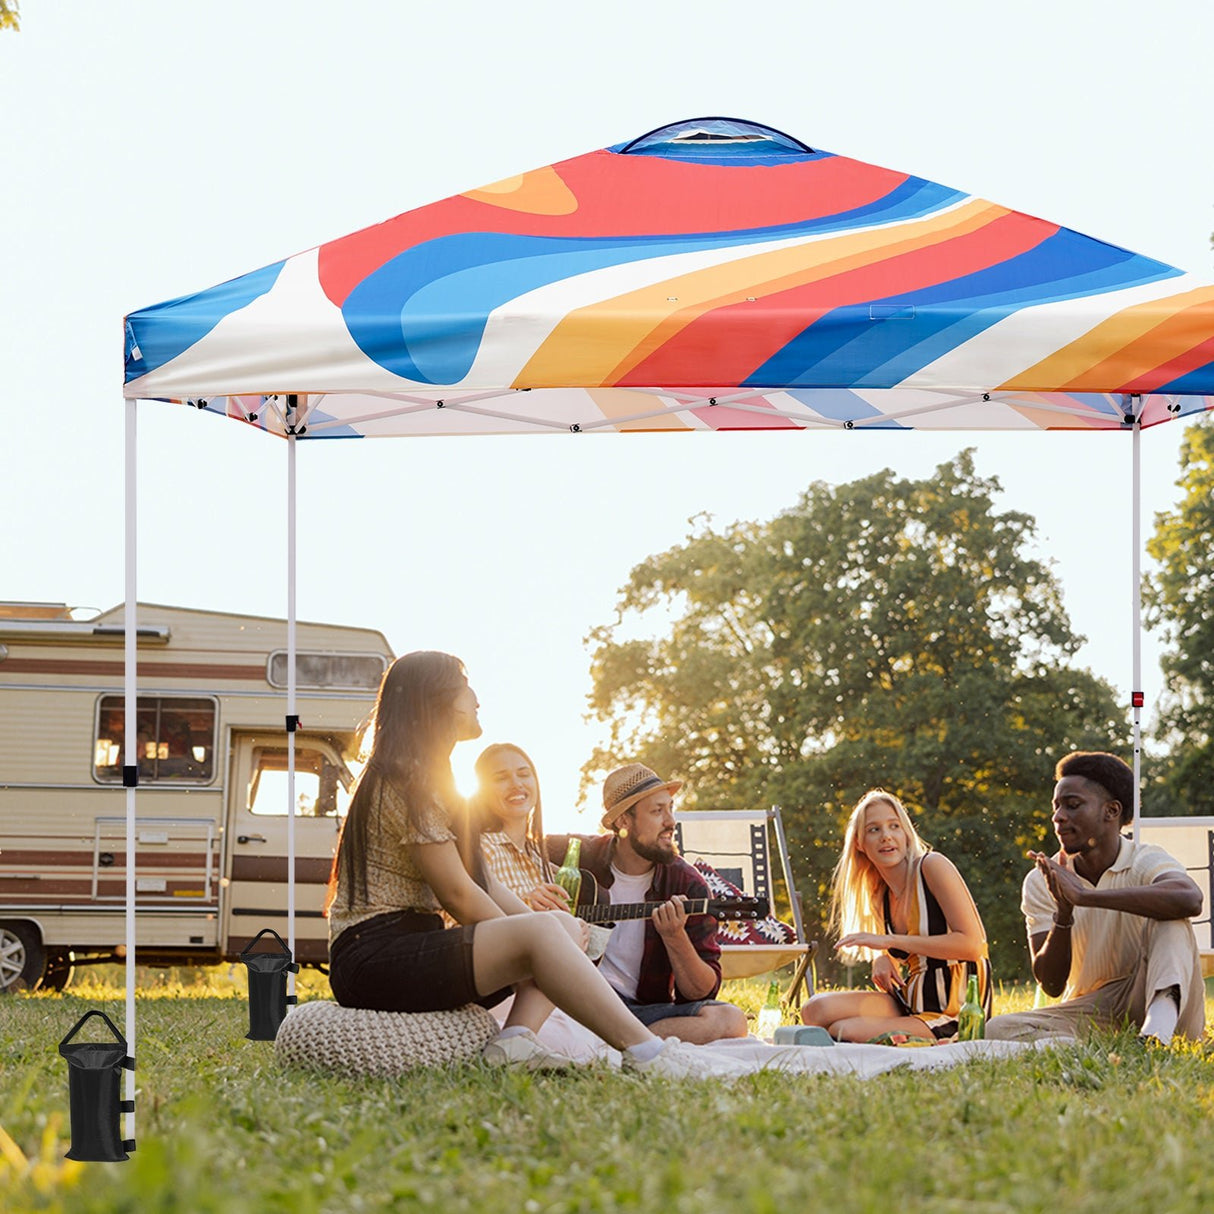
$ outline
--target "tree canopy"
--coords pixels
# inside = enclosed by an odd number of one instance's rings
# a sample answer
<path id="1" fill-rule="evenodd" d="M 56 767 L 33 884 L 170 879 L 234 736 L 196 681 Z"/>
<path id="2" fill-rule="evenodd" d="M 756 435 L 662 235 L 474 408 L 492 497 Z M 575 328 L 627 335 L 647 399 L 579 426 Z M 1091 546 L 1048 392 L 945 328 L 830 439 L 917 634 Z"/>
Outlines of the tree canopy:
<path id="1" fill-rule="evenodd" d="M 0 29 L 19 29 L 19 5 L 18 0 L 0 0 Z"/>
<path id="2" fill-rule="evenodd" d="M 924 480 L 902 479 L 888 469 L 838 487 L 815 481 L 795 505 L 766 523 L 742 522 L 718 531 L 702 516 L 684 543 L 638 564 L 620 593 L 618 621 L 593 630 L 591 711 L 610 725 L 609 743 L 586 764 L 585 778 L 635 758 L 687 781 L 694 803 L 711 808 L 782 804 L 810 923 L 825 916 L 830 876 L 849 809 L 869 787 L 883 786 L 904 798 L 926 838 L 957 863 L 978 900 L 1001 973 L 1024 972 L 1026 955 L 1019 897 L 1026 847 L 1043 841 L 1048 826 L 1053 762 L 1072 748 L 1115 748 L 1125 737 L 1124 717 L 1109 684 L 1069 663 L 1083 639 L 1072 632 L 1051 570 L 1026 554 L 1035 527 L 1029 515 L 994 508 L 998 481 L 977 476 L 971 451 L 964 451 Z M 641 635 L 657 618 L 665 623 L 660 636 Z"/>
<path id="3" fill-rule="evenodd" d="M 1159 569 L 1143 581 L 1147 626 L 1160 631 L 1170 648 L 1160 658 L 1165 684 L 1154 734 L 1164 749 L 1163 761 L 1151 768 L 1155 776 L 1143 797 L 1149 813 L 1214 815 L 1214 625 L 1214 426 L 1208 416 L 1187 428 L 1181 451 L 1180 501 L 1175 509 L 1156 514 L 1155 530 L 1147 546 Z"/>

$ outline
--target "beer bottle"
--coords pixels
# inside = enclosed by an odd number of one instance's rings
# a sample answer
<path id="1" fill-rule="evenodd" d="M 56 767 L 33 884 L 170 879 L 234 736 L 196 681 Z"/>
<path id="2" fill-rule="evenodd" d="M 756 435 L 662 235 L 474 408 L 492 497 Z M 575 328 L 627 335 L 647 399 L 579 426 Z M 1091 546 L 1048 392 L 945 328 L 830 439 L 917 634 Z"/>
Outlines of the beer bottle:
<path id="1" fill-rule="evenodd" d="M 958 1013 L 958 1030 L 957 1037 L 959 1041 L 979 1040 L 985 1037 L 985 1016 L 979 997 L 978 975 L 970 974 L 968 981 L 966 998 Z"/>
<path id="2" fill-rule="evenodd" d="M 766 999 L 758 1015 L 757 1030 L 758 1037 L 766 1041 L 771 1041 L 782 1020 L 782 1010 L 780 1004 L 779 982 L 773 980 L 769 986 Z"/>
<path id="3" fill-rule="evenodd" d="M 567 849 L 563 862 L 555 874 L 555 882 L 569 894 L 569 908 L 571 912 L 576 909 L 582 881 L 582 876 L 579 865 L 581 840 L 572 836 L 569 840 Z"/>

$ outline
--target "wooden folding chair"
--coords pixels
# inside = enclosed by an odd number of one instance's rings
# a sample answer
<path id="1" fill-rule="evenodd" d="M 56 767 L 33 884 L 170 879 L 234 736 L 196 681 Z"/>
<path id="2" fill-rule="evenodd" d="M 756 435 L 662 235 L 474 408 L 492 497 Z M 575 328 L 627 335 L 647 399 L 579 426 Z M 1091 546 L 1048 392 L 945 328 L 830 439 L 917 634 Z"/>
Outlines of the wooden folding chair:
<path id="1" fill-rule="evenodd" d="M 1214 975 L 1214 920 L 1211 915 L 1211 907 L 1214 902 L 1214 817 L 1142 817 L 1139 823 L 1139 841 L 1161 847 L 1181 863 L 1202 891 L 1202 909 L 1191 921 L 1200 955 L 1203 975 L 1207 977 Z"/>
<path id="2" fill-rule="evenodd" d="M 729 980 L 766 974 L 792 964 L 793 976 L 783 998 L 788 1006 L 798 1007 L 801 986 L 812 995 L 815 982 L 813 964 L 818 942 L 806 940 L 799 894 L 794 883 L 780 808 L 776 805 L 767 810 L 743 811 L 721 810 L 688 811 L 676 810 L 676 840 L 681 854 L 690 862 L 702 861 L 747 896 L 767 898 L 774 905 L 772 894 L 771 846 L 773 839 L 791 909 L 793 939 L 785 943 L 722 943 L 722 975 Z"/>

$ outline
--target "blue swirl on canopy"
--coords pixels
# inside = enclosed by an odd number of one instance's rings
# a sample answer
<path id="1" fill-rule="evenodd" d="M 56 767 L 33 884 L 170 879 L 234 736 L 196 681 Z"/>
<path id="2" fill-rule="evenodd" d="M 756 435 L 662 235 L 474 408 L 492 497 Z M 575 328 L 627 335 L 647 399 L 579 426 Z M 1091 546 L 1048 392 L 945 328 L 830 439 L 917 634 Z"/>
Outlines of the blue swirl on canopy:
<path id="1" fill-rule="evenodd" d="M 760 387 L 848 383 L 858 389 L 894 386 L 954 348 L 1027 305 L 1051 303 L 1153 282 L 1179 275 L 1177 268 L 1062 228 L 1036 246 L 1013 259 L 948 281 L 877 300 L 831 309 L 746 377 L 743 386 Z M 872 303 L 897 304 L 910 319 L 874 317 Z"/>
<path id="2" fill-rule="evenodd" d="M 729 232 L 570 238 L 479 232 L 446 235 L 401 252 L 367 277 L 351 291 L 341 311 L 352 338 L 367 356 L 392 373 L 414 382 L 445 386 L 458 384 L 467 375 L 478 353 L 489 315 L 509 301 L 551 283 L 607 267 L 701 250 L 827 234 L 872 223 L 917 218 L 949 206 L 965 195 L 919 178 L 908 178 L 882 198 L 847 211 L 795 223 Z"/>
<path id="3" fill-rule="evenodd" d="M 164 302 L 131 314 L 126 323 L 125 382 L 129 382 L 168 363 L 209 333 L 223 318 L 268 292 L 273 286 L 284 264 L 280 261 L 201 292 Z"/>

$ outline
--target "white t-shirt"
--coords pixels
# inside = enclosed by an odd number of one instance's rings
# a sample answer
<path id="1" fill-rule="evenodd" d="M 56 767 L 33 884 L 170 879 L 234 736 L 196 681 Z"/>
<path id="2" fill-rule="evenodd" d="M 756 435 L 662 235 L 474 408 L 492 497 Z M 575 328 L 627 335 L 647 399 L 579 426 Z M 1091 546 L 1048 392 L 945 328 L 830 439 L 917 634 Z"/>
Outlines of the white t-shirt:
<path id="1" fill-rule="evenodd" d="M 643 955 L 646 918 L 618 922 L 613 930 L 599 967 L 600 972 L 617 992 L 635 1000 Z M 652 873 L 633 875 L 624 873 L 612 865 L 613 883 L 608 891 L 611 904 L 639 903 L 644 901 L 653 881 Z"/>

